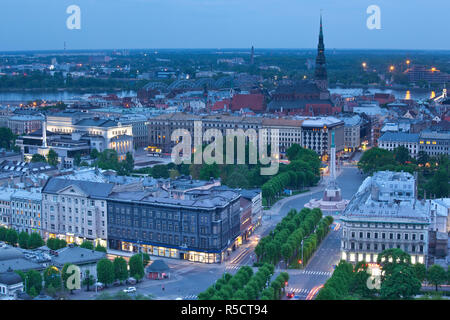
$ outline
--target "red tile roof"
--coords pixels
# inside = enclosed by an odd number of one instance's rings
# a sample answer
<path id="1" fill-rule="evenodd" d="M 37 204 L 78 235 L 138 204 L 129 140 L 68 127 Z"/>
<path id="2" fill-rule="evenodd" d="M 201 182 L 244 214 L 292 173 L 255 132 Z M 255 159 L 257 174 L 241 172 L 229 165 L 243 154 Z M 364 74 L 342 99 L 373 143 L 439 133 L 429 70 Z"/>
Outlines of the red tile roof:
<path id="1" fill-rule="evenodd" d="M 247 108 L 253 111 L 258 112 L 264 111 L 266 109 L 265 98 L 264 100 L 264 95 L 260 94 L 238 94 L 233 96 L 231 106 L 231 110 L 234 111 L 239 111 L 239 110 Z"/>

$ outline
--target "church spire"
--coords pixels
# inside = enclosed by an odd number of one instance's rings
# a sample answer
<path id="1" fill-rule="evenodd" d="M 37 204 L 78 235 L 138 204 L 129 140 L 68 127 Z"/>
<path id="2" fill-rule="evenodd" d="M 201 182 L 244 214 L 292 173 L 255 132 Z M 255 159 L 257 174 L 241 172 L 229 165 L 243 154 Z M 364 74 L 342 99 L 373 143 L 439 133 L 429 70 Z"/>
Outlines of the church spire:
<path id="1" fill-rule="evenodd" d="M 316 59 L 315 74 L 315 80 L 318 87 L 322 90 L 327 90 L 328 86 L 327 77 L 326 64 L 325 53 L 324 55 L 325 48 L 323 38 L 323 34 L 322 13 L 320 16 L 320 27 L 318 47 L 318 51 Z"/>

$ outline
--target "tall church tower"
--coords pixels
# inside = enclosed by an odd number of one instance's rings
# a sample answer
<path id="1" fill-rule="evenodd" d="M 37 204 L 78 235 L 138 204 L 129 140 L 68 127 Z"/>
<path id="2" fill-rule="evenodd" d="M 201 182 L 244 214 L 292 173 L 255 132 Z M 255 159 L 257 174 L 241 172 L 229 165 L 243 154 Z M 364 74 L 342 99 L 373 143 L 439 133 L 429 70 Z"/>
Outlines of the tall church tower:
<path id="1" fill-rule="evenodd" d="M 325 49 L 323 39 L 322 18 L 322 14 L 320 17 L 320 31 L 319 36 L 318 51 L 316 59 L 315 72 L 315 82 L 321 91 L 326 91 L 328 90 L 328 86 L 326 66 L 326 61 L 324 51 Z"/>
<path id="2" fill-rule="evenodd" d="M 250 65 L 253 65 L 254 63 L 254 48 L 252 45 L 251 50 Z"/>

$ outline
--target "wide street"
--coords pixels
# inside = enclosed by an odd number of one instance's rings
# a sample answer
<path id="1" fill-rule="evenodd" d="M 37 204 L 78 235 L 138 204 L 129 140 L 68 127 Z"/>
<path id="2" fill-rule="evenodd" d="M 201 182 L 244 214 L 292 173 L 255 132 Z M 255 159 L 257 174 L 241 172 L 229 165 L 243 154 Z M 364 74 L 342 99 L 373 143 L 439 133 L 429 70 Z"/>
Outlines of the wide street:
<path id="1" fill-rule="evenodd" d="M 195 299 L 198 294 L 206 289 L 225 272 L 233 274 L 243 265 L 252 265 L 255 257 L 253 250 L 261 237 L 268 234 L 275 226 L 292 208 L 299 210 L 311 199 L 322 197 L 325 186 L 323 182 L 309 192 L 286 198 L 280 201 L 268 212 L 263 216 L 263 225 L 255 233 L 250 240 L 233 253 L 228 261 L 219 265 L 215 264 L 204 264 L 171 259 L 164 259 L 171 269 L 170 279 L 160 280 L 150 280 L 146 279 L 136 285 L 137 293 L 153 295 L 155 299 Z M 287 270 L 290 275 L 287 291 L 292 291 L 301 299 L 306 299 L 309 293 L 323 284 L 332 275 L 333 267 L 339 260 L 340 236 L 342 230 L 338 221 L 331 226 L 336 230 L 331 230 L 328 236 L 323 241 L 314 255 L 304 270 L 291 269 Z M 344 199 L 350 199 L 357 190 L 363 179 L 357 168 L 349 165 L 344 165 L 337 178 L 338 184 L 342 190 Z M 78 292 L 74 295 L 74 299 L 95 299 L 96 292 Z M 127 287 L 124 285 L 119 287 L 111 287 L 105 290 L 112 294 Z M 278 273 L 286 270 L 276 268 L 274 278 Z M 324 215 L 330 214 L 324 211 Z"/>

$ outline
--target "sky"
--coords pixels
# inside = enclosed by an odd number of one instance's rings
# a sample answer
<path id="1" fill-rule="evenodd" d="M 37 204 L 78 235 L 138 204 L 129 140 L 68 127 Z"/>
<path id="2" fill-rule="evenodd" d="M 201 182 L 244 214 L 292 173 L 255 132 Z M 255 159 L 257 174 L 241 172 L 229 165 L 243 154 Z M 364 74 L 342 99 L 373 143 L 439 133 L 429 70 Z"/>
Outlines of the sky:
<path id="1" fill-rule="evenodd" d="M 450 50 L 448 14 L 450 7 L 450 0 L 0 0 L 0 51 L 45 50 L 63 50 L 65 41 L 67 50 L 104 49 L 189 48 L 247 48 L 253 46 L 257 48 L 316 48 L 319 28 L 319 17 L 322 10 L 323 18 L 325 46 L 330 49 L 427 49 Z M 70 15 L 66 11 L 70 5 L 77 5 L 80 9 L 80 29 L 68 30 L 66 22 Z M 367 20 L 371 15 L 366 12 L 370 5 L 377 5 L 380 9 L 380 29 L 368 29 Z"/>

